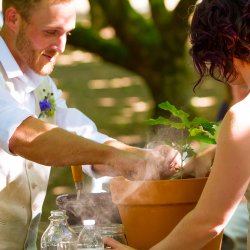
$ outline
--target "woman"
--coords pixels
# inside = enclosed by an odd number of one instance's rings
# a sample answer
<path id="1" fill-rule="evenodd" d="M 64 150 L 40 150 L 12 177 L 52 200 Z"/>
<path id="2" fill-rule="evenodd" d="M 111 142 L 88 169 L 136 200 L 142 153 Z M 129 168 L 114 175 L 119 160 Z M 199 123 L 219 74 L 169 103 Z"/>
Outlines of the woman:
<path id="1" fill-rule="evenodd" d="M 246 97 L 230 108 L 221 124 L 216 152 L 212 170 L 200 199 L 195 209 L 185 216 L 182 220 L 169 235 L 160 242 L 151 248 L 151 250 L 177 250 L 184 249 L 193 250 L 200 249 L 223 230 L 230 219 L 245 193 L 249 202 L 250 199 L 250 190 L 249 186 L 250 176 L 250 96 L 249 91 Z M 194 61 L 194 65 L 200 76 L 196 86 L 201 83 L 204 77 L 208 75 L 219 81 L 222 81 L 230 85 L 240 85 L 248 90 L 250 87 L 250 0 L 204 0 L 196 6 L 192 20 L 190 36 L 191 42 L 191 55 Z M 127 249 L 131 249 L 116 242 L 106 237 L 105 243 L 118 250 Z M 250 243 L 247 248 L 250 249 Z"/>

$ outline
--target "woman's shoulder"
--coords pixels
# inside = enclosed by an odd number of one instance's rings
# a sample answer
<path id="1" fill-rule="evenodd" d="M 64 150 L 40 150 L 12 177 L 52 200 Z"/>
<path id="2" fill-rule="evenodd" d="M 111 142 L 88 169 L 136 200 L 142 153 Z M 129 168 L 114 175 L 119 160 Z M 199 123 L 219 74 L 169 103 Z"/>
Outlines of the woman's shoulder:
<path id="1" fill-rule="evenodd" d="M 238 118 L 246 118 L 244 119 L 250 118 L 249 112 L 250 106 L 250 95 L 248 94 L 245 98 L 232 106 L 229 110 L 229 115 L 232 115 L 237 117 Z"/>
<path id="2" fill-rule="evenodd" d="M 232 106 L 227 113 L 224 119 L 223 123 L 228 126 L 232 129 L 235 129 L 236 131 L 240 129 L 247 129 L 249 132 L 250 124 L 250 111 L 249 113 L 250 107 L 250 96 L 247 96 L 246 98 Z"/>

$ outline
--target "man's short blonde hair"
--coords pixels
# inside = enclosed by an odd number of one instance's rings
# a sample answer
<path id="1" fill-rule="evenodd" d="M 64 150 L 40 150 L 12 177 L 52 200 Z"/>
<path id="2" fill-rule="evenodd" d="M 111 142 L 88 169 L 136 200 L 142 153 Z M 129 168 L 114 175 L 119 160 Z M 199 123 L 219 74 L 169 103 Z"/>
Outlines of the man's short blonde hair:
<path id="1" fill-rule="evenodd" d="M 31 10 L 39 3 L 42 1 L 48 1 L 52 3 L 50 4 L 54 4 L 62 2 L 69 2 L 74 0 L 2 0 L 2 5 L 3 17 L 5 14 L 6 9 L 12 6 L 16 8 L 19 12 L 23 19 L 28 20 L 30 15 Z"/>

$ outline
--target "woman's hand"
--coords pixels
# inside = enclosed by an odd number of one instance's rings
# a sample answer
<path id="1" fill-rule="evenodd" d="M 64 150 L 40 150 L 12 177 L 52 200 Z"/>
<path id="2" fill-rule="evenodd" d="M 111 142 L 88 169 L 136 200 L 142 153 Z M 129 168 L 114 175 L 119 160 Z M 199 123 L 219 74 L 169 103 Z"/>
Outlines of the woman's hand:
<path id="1" fill-rule="evenodd" d="M 108 237 L 104 237 L 103 240 L 104 244 L 109 246 L 110 247 L 112 248 L 110 249 L 121 250 L 135 250 L 135 249 L 126 245 L 122 244 L 121 243 L 117 241 L 112 238 Z"/>
<path id="2" fill-rule="evenodd" d="M 216 145 L 210 145 L 203 151 L 194 157 L 192 158 L 185 164 L 184 169 L 184 175 L 192 176 L 197 177 L 204 177 L 209 175 L 213 162 L 215 154 L 216 149 Z"/>

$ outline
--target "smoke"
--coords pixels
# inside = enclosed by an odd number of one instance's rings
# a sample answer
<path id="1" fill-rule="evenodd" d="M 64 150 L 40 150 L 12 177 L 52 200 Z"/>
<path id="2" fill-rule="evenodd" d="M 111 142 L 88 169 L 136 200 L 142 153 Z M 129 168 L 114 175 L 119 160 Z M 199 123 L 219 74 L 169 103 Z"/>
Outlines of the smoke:
<path id="1" fill-rule="evenodd" d="M 148 153 L 146 157 L 146 165 L 144 169 L 143 168 L 143 173 L 138 174 L 140 180 L 155 180 L 166 179 L 175 174 L 176 173 L 176 169 L 180 168 L 182 164 L 180 150 L 180 142 L 183 138 L 183 134 L 181 134 L 179 130 L 164 126 L 158 127 L 156 131 L 148 136 L 148 142 L 145 147 L 145 148 Z"/>
<path id="2" fill-rule="evenodd" d="M 150 135 L 145 150 L 149 152 L 147 155 L 146 166 L 141 176 L 142 181 L 134 181 L 132 186 L 129 188 L 125 185 L 122 190 L 123 196 L 114 198 L 120 200 L 129 199 L 140 200 L 140 197 L 147 197 L 152 190 L 146 190 L 145 194 L 140 191 L 140 187 L 148 183 L 142 180 L 159 180 L 171 176 L 175 171 L 170 168 L 168 167 L 172 164 L 173 169 L 177 165 L 181 165 L 181 156 L 175 148 L 175 142 L 178 142 L 181 138 L 180 132 L 174 129 L 162 127 L 157 129 L 156 133 Z M 66 210 L 69 224 L 74 226 L 81 225 L 83 220 L 94 219 L 97 225 L 108 225 L 116 223 L 121 224 L 121 219 L 117 207 L 112 201 L 111 194 L 107 192 L 108 193 L 81 193 L 79 201 L 76 194 L 69 194 L 58 196 L 56 202 L 58 208 Z"/>
<path id="3" fill-rule="evenodd" d="M 112 203 L 111 197 L 111 193 L 84 193 L 80 195 L 80 199 L 78 201 L 75 194 L 58 196 L 56 201 L 58 208 L 66 210 L 68 218 L 68 223 L 71 225 L 82 225 L 82 220 L 94 219 L 97 225 L 107 225 L 115 223 L 121 223 L 121 221 L 118 210 L 115 204 Z"/>
<path id="4" fill-rule="evenodd" d="M 183 143 L 183 139 L 184 141 L 187 136 L 187 131 L 161 125 L 162 126 L 158 125 L 148 136 L 148 140 L 147 138 L 148 144 L 147 142 L 146 148 L 152 148 L 161 145 L 166 144 L 173 147 L 178 150 L 180 149 L 180 145 L 184 144 Z M 172 118 L 173 121 L 176 119 Z"/>

